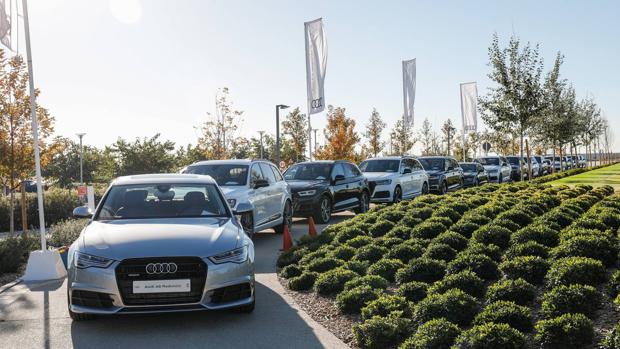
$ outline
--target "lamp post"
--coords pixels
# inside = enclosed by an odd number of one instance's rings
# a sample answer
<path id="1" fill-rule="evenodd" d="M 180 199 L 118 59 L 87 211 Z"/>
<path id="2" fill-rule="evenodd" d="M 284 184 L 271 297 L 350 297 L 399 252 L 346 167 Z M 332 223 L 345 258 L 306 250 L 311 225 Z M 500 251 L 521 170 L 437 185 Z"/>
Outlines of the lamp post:
<path id="1" fill-rule="evenodd" d="M 76 134 L 79 138 L 80 146 L 80 184 L 82 185 L 84 184 L 83 179 L 83 145 L 82 141 L 83 137 L 86 133 L 78 133 Z"/>
<path id="2" fill-rule="evenodd" d="M 276 106 L 276 151 L 275 160 L 279 167 L 280 157 L 280 134 L 279 127 L 280 129 L 279 113 L 280 109 L 284 109 L 289 108 L 289 106 L 281 104 L 277 105 Z"/>
<path id="3" fill-rule="evenodd" d="M 265 131 L 258 131 L 258 132 L 260 135 L 260 158 L 263 159 L 264 159 L 263 146 L 263 135 Z"/>

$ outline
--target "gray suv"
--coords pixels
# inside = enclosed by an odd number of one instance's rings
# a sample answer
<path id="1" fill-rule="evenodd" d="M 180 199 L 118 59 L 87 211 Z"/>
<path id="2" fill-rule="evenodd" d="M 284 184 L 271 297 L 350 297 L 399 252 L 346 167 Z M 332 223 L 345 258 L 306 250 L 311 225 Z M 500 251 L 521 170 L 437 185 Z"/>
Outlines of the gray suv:
<path id="1" fill-rule="evenodd" d="M 292 225 L 293 209 L 291 192 L 287 183 L 276 166 L 269 161 L 245 159 L 247 160 L 214 160 L 197 162 L 183 169 L 181 173 L 208 175 L 213 178 L 221 189 L 230 207 L 238 218 L 247 234 L 251 237 L 257 232 L 265 229 L 272 228 L 278 233 L 282 233 L 285 225 Z"/>

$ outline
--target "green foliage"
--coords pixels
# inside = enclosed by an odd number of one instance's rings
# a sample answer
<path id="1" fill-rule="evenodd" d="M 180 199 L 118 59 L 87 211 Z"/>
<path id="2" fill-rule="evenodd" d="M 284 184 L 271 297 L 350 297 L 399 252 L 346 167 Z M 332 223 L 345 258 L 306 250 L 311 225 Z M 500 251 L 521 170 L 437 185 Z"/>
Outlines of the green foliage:
<path id="1" fill-rule="evenodd" d="M 435 243 L 447 244 L 455 250 L 460 251 L 464 250 L 468 244 L 468 240 L 462 235 L 456 232 L 452 231 L 446 231 L 437 236 L 433 241 Z"/>
<path id="2" fill-rule="evenodd" d="M 419 257 L 424 253 L 424 247 L 420 245 L 416 244 L 401 244 L 395 246 L 391 248 L 385 257 L 392 259 L 398 259 L 407 264 L 411 259 Z"/>
<path id="3" fill-rule="evenodd" d="M 348 248 L 349 247 L 356 249 L 373 243 L 374 241 L 375 240 L 371 237 L 366 235 L 359 235 L 357 236 L 352 238 L 346 241 L 345 244 Z"/>
<path id="4" fill-rule="evenodd" d="M 550 291 L 544 294 L 542 301 L 541 313 L 544 317 L 549 318 L 556 317 L 568 313 L 581 313 L 589 317 L 593 316 L 596 310 L 600 307 L 601 297 L 600 293 L 593 287 L 588 285 L 582 285 L 574 284 L 569 286 L 561 285 L 554 288 Z"/>
<path id="5" fill-rule="evenodd" d="M 498 220 L 505 219 L 513 222 L 520 227 L 524 227 L 532 222 L 532 213 L 518 208 L 514 209 L 504 212 L 497 217 Z"/>
<path id="6" fill-rule="evenodd" d="M 479 229 L 480 225 L 464 218 L 465 219 L 462 219 L 458 222 L 451 226 L 450 230 L 454 232 L 458 233 L 466 238 L 470 238 L 473 232 Z"/>
<path id="7" fill-rule="evenodd" d="M 482 227 L 473 233 L 472 238 L 476 241 L 483 244 L 493 244 L 503 249 L 507 248 L 510 241 L 511 231 L 506 228 L 494 225 L 488 225 L 483 227 Z"/>
<path id="8" fill-rule="evenodd" d="M 388 253 L 388 249 L 384 247 L 375 245 L 367 245 L 358 249 L 354 258 L 357 260 L 367 261 L 373 263 L 377 261 L 382 258 L 384 254 Z"/>
<path id="9" fill-rule="evenodd" d="M 486 255 L 470 253 L 466 251 L 458 254 L 456 258 L 448 264 L 447 271 L 450 274 L 455 274 L 468 269 L 472 271 L 485 280 L 491 280 L 496 279 L 499 275 L 496 262 Z"/>
<path id="10" fill-rule="evenodd" d="M 277 267 L 282 268 L 289 265 L 298 263 L 301 259 L 308 251 L 306 248 L 293 247 L 291 250 L 286 251 L 279 255 L 276 263 Z"/>
<path id="11" fill-rule="evenodd" d="M 415 334 L 404 342 L 398 349 L 441 349 L 450 348 L 456 338 L 461 332 L 458 326 L 442 318 L 440 319 L 433 319 L 419 326 Z"/>
<path id="12" fill-rule="evenodd" d="M 293 277 L 296 277 L 301 275 L 303 271 L 298 265 L 289 265 L 285 267 L 280 270 L 280 275 L 284 278 L 289 279 Z"/>
<path id="13" fill-rule="evenodd" d="M 566 257 L 587 257 L 599 260 L 607 266 L 611 266 L 617 261 L 618 253 L 618 245 L 616 239 L 610 239 L 602 235 L 594 236 L 582 235 L 584 236 L 575 236 L 565 241 L 562 241 L 559 246 L 555 247 L 551 252 L 551 256 L 556 259 Z"/>
<path id="14" fill-rule="evenodd" d="M 355 288 L 359 286 L 368 286 L 374 289 L 378 289 L 383 290 L 387 288 L 389 284 L 387 280 L 380 276 L 376 275 L 367 275 L 361 276 L 356 277 L 345 283 L 344 288 L 345 290 L 349 290 Z"/>
<path id="15" fill-rule="evenodd" d="M 342 292 L 336 297 L 336 307 L 343 313 L 352 314 L 359 313 L 362 308 L 369 302 L 375 300 L 379 295 L 379 290 L 373 288 L 367 285 L 361 285 Z"/>
<path id="16" fill-rule="evenodd" d="M 331 270 L 343 265 L 345 263 L 341 260 L 330 257 L 324 257 L 322 258 L 318 258 L 309 262 L 307 265 L 307 270 L 320 273 Z"/>
<path id="17" fill-rule="evenodd" d="M 461 333 L 456 340 L 453 349 L 522 349 L 526 348 L 526 337 L 522 333 L 515 329 L 504 323 L 497 324 L 495 323 L 487 323 L 475 326 L 468 330 Z"/>
<path id="18" fill-rule="evenodd" d="M 428 219 L 433 213 L 433 209 L 432 209 L 428 207 L 422 207 L 414 210 L 409 214 L 411 217 L 416 218 L 423 220 Z"/>
<path id="19" fill-rule="evenodd" d="M 441 294 L 430 294 L 416 305 L 414 309 L 414 318 L 418 324 L 421 324 L 435 318 L 444 318 L 453 323 L 464 326 L 468 325 L 473 319 L 477 311 L 477 303 L 475 298 L 458 289 L 453 289 Z"/>
<path id="20" fill-rule="evenodd" d="M 444 277 L 446 270 L 446 264 L 442 261 L 421 257 L 410 261 L 406 266 L 398 271 L 396 275 L 396 279 L 399 284 L 412 281 L 418 281 L 430 283 L 441 279 Z"/>
<path id="21" fill-rule="evenodd" d="M 446 244 L 433 242 L 427 248 L 423 256 L 427 258 L 446 261 L 447 262 L 451 260 L 456 256 L 457 252 L 453 248 Z"/>
<path id="22" fill-rule="evenodd" d="M 531 332 L 533 328 L 532 316 L 529 308 L 510 301 L 497 301 L 486 306 L 483 311 L 478 314 L 474 320 L 474 324 L 481 325 L 487 323 L 503 323 L 507 324 L 511 327 L 525 333 Z"/>
<path id="23" fill-rule="evenodd" d="M 431 221 L 427 220 L 414 227 L 411 233 L 411 237 L 416 238 L 429 239 L 433 239 L 441 233 L 446 230 L 446 226 L 442 223 L 435 221 Z"/>
<path id="24" fill-rule="evenodd" d="M 371 275 L 377 275 L 382 277 L 391 282 L 395 282 L 395 275 L 397 271 L 406 265 L 403 262 L 397 259 L 389 259 L 383 258 L 372 265 L 368 268 L 367 273 Z"/>
<path id="25" fill-rule="evenodd" d="M 516 257 L 523 256 L 538 256 L 546 259 L 548 256 L 549 248 L 535 241 L 529 241 L 527 242 L 513 245 L 508 249 L 504 255 L 504 259 L 512 259 Z"/>
<path id="26" fill-rule="evenodd" d="M 486 295 L 488 302 L 507 301 L 512 301 L 519 305 L 527 305 L 536 299 L 536 288 L 534 286 L 523 279 L 505 279 L 493 284 L 488 287 Z"/>
<path id="27" fill-rule="evenodd" d="M 558 233 L 557 231 L 546 226 L 542 224 L 534 224 L 526 227 L 518 231 L 511 236 L 511 243 L 514 244 L 525 243 L 530 241 L 534 241 L 539 243 L 548 247 L 553 247 L 557 245 L 559 240 Z"/>
<path id="28" fill-rule="evenodd" d="M 578 349 L 586 347 L 593 341 L 594 335 L 593 324 L 584 314 L 565 314 L 552 319 L 539 321 L 535 326 L 536 330 L 535 340 L 544 348 L 553 349 Z"/>
<path id="29" fill-rule="evenodd" d="M 130 175 L 153 173 L 168 173 L 173 172 L 176 168 L 176 161 L 174 152 L 175 148 L 174 142 L 170 141 L 162 141 L 159 139 L 160 135 L 159 133 L 150 138 L 136 138 L 132 143 L 120 138 L 105 150 L 114 158 L 114 177 Z"/>
<path id="30" fill-rule="evenodd" d="M 355 255 L 356 249 L 352 247 L 344 245 L 340 246 L 338 246 L 328 254 L 330 256 L 337 259 L 344 260 L 350 260 Z"/>
<path id="31" fill-rule="evenodd" d="M 451 289 L 457 288 L 474 297 L 479 298 L 484 294 L 484 281 L 473 272 L 469 270 L 465 270 L 458 273 L 448 275 L 443 279 L 434 283 L 428 290 L 428 293 L 443 293 Z"/>
<path id="32" fill-rule="evenodd" d="M 29 252 L 40 248 L 40 240 L 36 237 L 27 238 L 17 237 L 9 237 L 4 239 L 0 239 L 0 274 L 5 273 L 16 273 L 21 265 L 27 262 Z"/>
<path id="33" fill-rule="evenodd" d="M 611 277 L 609 283 L 611 294 L 612 297 L 616 297 L 620 292 L 620 269 L 614 272 Z"/>
<path id="34" fill-rule="evenodd" d="M 337 268 L 321 274 L 317 277 L 316 281 L 314 284 L 314 290 L 318 293 L 322 295 L 330 295 L 335 294 L 341 292 L 344 288 L 344 284 L 348 281 L 359 275 L 350 270 L 342 268 Z"/>
<path id="35" fill-rule="evenodd" d="M 383 295 L 371 301 L 361 310 L 362 320 L 367 320 L 373 318 L 374 316 L 387 317 L 401 317 L 410 318 L 412 314 L 411 305 L 405 297 L 393 295 Z"/>
<path id="36" fill-rule="evenodd" d="M 296 291 L 303 291 L 312 289 L 313 286 L 319 274 L 315 272 L 304 272 L 299 276 L 290 278 L 288 284 L 289 289 Z"/>
<path id="37" fill-rule="evenodd" d="M 405 297 L 409 301 L 414 303 L 424 299 L 427 295 L 428 284 L 423 282 L 415 281 L 404 283 L 399 286 L 396 293 L 400 296 Z"/>
<path id="38" fill-rule="evenodd" d="M 445 217 L 449 218 L 452 222 L 453 223 L 455 223 L 461 218 L 462 214 L 451 208 L 446 206 L 437 209 L 432 216 Z"/>
<path id="39" fill-rule="evenodd" d="M 89 223 L 89 219 L 69 219 L 67 220 L 61 221 L 54 224 L 50 227 L 50 232 L 51 236 L 48 241 L 50 245 L 59 247 L 64 246 L 70 246 L 79 236 L 84 227 Z"/>
<path id="40" fill-rule="evenodd" d="M 620 324 L 616 324 L 611 331 L 609 331 L 603 340 L 601 344 L 601 349 L 620 349 Z"/>
<path id="41" fill-rule="evenodd" d="M 550 287 L 553 287 L 561 285 L 580 284 L 595 286 L 605 281 L 605 269 L 603 265 L 600 261 L 584 257 L 567 257 L 556 260 L 551 266 L 547 275 L 547 281 Z"/>
<path id="42" fill-rule="evenodd" d="M 358 236 L 367 236 L 367 235 L 363 230 L 358 227 L 352 226 L 343 226 L 337 234 L 335 238 L 336 241 L 340 243 L 345 243 L 350 240 Z"/>
<path id="43" fill-rule="evenodd" d="M 482 254 L 487 256 L 498 263 L 501 259 L 502 253 L 501 249 L 497 246 L 492 244 L 486 245 L 474 241 L 470 241 L 469 246 L 462 252 L 469 254 Z"/>
<path id="44" fill-rule="evenodd" d="M 386 220 L 382 220 L 380 219 L 370 227 L 369 232 L 372 236 L 373 237 L 379 237 L 384 235 L 390 231 L 394 226 L 395 225 L 393 222 Z"/>
<path id="45" fill-rule="evenodd" d="M 344 265 L 345 268 L 353 271 L 359 275 L 365 275 L 369 266 L 370 266 L 370 262 L 366 261 L 361 261 L 353 259 L 346 262 L 345 267 Z"/>
<path id="46" fill-rule="evenodd" d="M 375 317 L 360 324 L 353 327 L 353 332 L 357 346 L 363 349 L 382 349 L 394 347 L 403 341 L 413 329 L 413 322 L 409 319 L 398 317 Z"/>
<path id="47" fill-rule="evenodd" d="M 499 267 L 501 271 L 505 274 L 507 278 L 513 279 L 517 279 L 521 278 L 533 284 L 537 285 L 542 283 L 549 267 L 548 262 L 543 258 L 536 256 L 519 256 L 501 263 Z"/>

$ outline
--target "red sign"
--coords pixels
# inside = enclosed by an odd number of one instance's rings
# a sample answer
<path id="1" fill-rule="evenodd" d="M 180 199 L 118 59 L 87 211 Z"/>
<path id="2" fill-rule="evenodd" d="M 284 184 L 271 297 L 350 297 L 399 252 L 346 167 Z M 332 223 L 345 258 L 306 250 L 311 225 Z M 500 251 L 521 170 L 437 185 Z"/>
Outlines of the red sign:
<path id="1" fill-rule="evenodd" d="M 86 197 L 87 195 L 87 186 L 84 186 L 82 185 L 77 187 L 78 195 L 78 197 Z"/>

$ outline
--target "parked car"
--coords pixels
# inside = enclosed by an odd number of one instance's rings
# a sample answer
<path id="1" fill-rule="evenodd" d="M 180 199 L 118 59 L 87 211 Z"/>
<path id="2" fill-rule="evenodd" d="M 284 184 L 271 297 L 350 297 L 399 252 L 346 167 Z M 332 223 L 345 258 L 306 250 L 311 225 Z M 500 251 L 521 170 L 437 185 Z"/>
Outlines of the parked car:
<path id="1" fill-rule="evenodd" d="M 479 163 L 483 165 L 489 176 L 489 181 L 500 183 L 507 182 L 511 181 L 511 167 L 508 163 L 508 161 L 505 157 L 501 156 L 487 156 L 476 158 L 474 161 Z"/>
<path id="2" fill-rule="evenodd" d="M 565 170 L 569 168 L 568 167 L 565 161 L 563 160 L 558 156 L 550 156 L 545 156 L 545 158 L 549 160 L 553 166 L 553 170 L 556 172 L 560 171 L 561 169 Z"/>
<path id="3" fill-rule="evenodd" d="M 272 228 L 278 233 L 283 233 L 285 223 L 291 227 L 293 214 L 292 197 L 291 191 L 279 170 L 274 164 L 264 160 L 213 160 L 197 162 L 185 168 L 182 173 L 208 175 L 216 181 L 224 194 L 229 205 L 236 213 L 247 234 L 251 237 L 257 232 L 265 229 Z"/>
<path id="4" fill-rule="evenodd" d="M 578 166 L 581 168 L 586 168 L 587 164 L 587 162 L 585 156 L 581 155 L 579 155 L 577 156 L 578 160 Z"/>
<path id="5" fill-rule="evenodd" d="M 391 157 L 372 158 L 362 162 L 359 167 L 362 172 L 367 179 L 371 195 L 370 200 L 377 203 L 398 202 L 404 199 L 409 199 L 429 192 L 428 176 L 419 161 L 414 158 L 406 156 L 395 156 Z"/>
<path id="6" fill-rule="evenodd" d="M 417 158 L 423 167 L 428 174 L 430 190 L 440 194 L 444 194 L 449 191 L 458 189 L 463 187 L 463 172 L 458 163 L 453 157 L 431 156 L 425 156 Z"/>
<path id="7" fill-rule="evenodd" d="M 157 174 L 120 177 L 113 181 L 93 214 L 86 206 L 75 208 L 74 217 L 93 217 L 69 249 L 67 291 L 69 315 L 74 320 L 84 320 L 95 314 L 158 313 L 193 310 L 238 308 L 244 312 L 252 312 L 255 304 L 254 249 L 252 241 L 235 218 L 216 182 L 209 176 L 177 174 Z"/>
<path id="8" fill-rule="evenodd" d="M 369 208 L 370 200 L 370 191 L 367 180 L 357 166 L 349 161 L 339 160 L 335 161 L 319 161 L 298 163 L 293 165 L 284 173 L 284 177 L 291 189 L 293 197 L 294 216 L 305 217 L 312 216 L 316 222 L 321 224 L 329 222 L 332 213 L 351 209 L 358 213 L 366 212 Z"/>
<path id="9" fill-rule="evenodd" d="M 572 157 L 573 156 L 564 156 L 564 160 L 566 164 L 567 168 L 568 169 L 572 169 L 576 167 L 575 162 Z"/>
<path id="10" fill-rule="evenodd" d="M 537 161 L 538 165 L 539 163 L 538 176 L 542 176 L 547 174 L 550 173 L 550 161 L 547 161 L 543 156 L 537 155 L 532 157 Z"/>
<path id="11" fill-rule="evenodd" d="M 540 175 L 540 169 L 541 167 L 535 157 L 530 157 L 529 160 L 530 165 L 532 173 L 532 178 L 537 177 Z M 527 167 L 528 159 L 527 157 L 524 157 L 524 161 L 526 165 L 526 171 L 528 174 L 528 178 L 529 176 L 529 170 L 531 170 Z"/>
<path id="12" fill-rule="evenodd" d="M 472 186 L 477 186 L 488 182 L 489 178 L 488 173 L 483 166 L 483 165 L 477 162 L 458 162 L 463 171 L 463 182 L 465 187 Z"/>
<path id="13" fill-rule="evenodd" d="M 511 177 L 513 181 L 517 181 L 521 180 L 521 173 L 523 173 L 523 179 L 527 179 L 528 175 L 527 167 L 524 159 L 519 156 L 505 156 L 512 169 L 511 173 Z"/>

